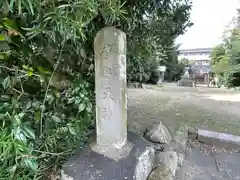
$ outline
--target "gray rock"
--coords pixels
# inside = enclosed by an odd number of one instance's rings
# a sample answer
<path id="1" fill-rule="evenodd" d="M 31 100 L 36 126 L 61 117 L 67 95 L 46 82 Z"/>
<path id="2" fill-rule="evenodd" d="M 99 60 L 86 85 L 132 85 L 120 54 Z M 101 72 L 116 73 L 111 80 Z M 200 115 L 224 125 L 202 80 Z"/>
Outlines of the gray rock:
<path id="1" fill-rule="evenodd" d="M 190 78 L 186 77 L 183 77 L 182 79 L 177 82 L 177 86 L 184 86 L 193 87 L 194 85 L 194 81 L 189 77 Z"/>
<path id="2" fill-rule="evenodd" d="M 130 132 L 128 132 L 128 141 L 132 143 L 133 145 L 132 151 L 128 155 L 126 158 L 122 158 L 116 161 L 116 160 L 95 152 L 92 149 L 91 144 L 85 145 L 87 146 L 77 151 L 75 155 L 71 157 L 63 164 L 61 174 L 61 180 L 146 180 L 153 169 L 155 154 L 154 150 L 149 142 L 145 140 L 140 136 Z"/>
<path id="3" fill-rule="evenodd" d="M 155 151 L 162 151 L 160 152 L 169 151 L 175 151 L 176 147 L 175 149 L 175 144 L 172 142 L 168 143 L 170 144 L 162 144 L 156 143 L 152 143 L 153 148 L 154 146 Z"/>
<path id="4" fill-rule="evenodd" d="M 152 89 L 152 86 L 149 84 L 142 84 L 143 88 L 146 89 Z"/>
<path id="5" fill-rule="evenodd" d="M 144 137 L 148 140 L 152 142 L 164 144 L 168 144 L 170 143 L 172 139 L 171 134 L 170 134 L 168 129 L 163 125 L 161 121 L 157 123 L 152 125 L 148 128 L 146 130 L 144 134 Z"/>
<path id="6" fill-rule="evenodd" d="M 128 87 L 133 88 L 143 88 L 143 84 L 141 83 L 135 82 L 128 85 L 130 86 Z"/>
<path id="7" fill-rule="evenodd" d="M 178 153 L 185 153 L 186 151 L 187 143 L 187 139 L 184 139 L 180 137 L 175 137 L 174 141 L 173 141 L 171 146 L 175 148 L 173 149 Z"/>
<path id="8" fill-rule="evenodd" d="M 160 144 L 152 143 L 152 147 L 156 150 L 154 151 L 159 151 L 163 152 L 166 148 L 166 145 L 168 144 Z"/>
<path id="9" fill-rule="evenodd" d="M 166 165 L 162 164 L 161 165 L 157 167 L 157 168 L 153 170 L 148 178 L 148 180 L 173 180 L 174 178 L 174 176 L 171 171 Z"/>
<path id="10" fill-rule="evenodd" d="M 198 129 L 198 141 L 202 143 L 211 145 L 213 144 L 219 147 L 226 148 L 240 148 L 240 136 L 236 136 L 236 135 L 222 133 L 211 131 L 200 129 Z"/>
<path id="11" fill-rule="evenodd" d="M 181 153 L 179 153 L 178 156 L 178 166 L 182 167 L 185 159 L 185 154 Z"/>
<path id="12" fill-rule="evenodd" d="M 175 175 L 175 174 L 178 164 L 178 157 L 176 152 L 174 151 L 167 151 L 165 152 L 156 152 L 155 156 L 155 160 L 154 165 L 156 167 L 163 165 L 164 165 L 170 170 L 174 177 Z"/>

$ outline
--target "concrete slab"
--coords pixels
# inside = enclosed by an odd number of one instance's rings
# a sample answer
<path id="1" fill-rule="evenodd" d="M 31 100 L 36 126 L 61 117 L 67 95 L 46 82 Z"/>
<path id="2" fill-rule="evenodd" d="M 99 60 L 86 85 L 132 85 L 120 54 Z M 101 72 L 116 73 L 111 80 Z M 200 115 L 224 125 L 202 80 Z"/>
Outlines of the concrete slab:
<path id="1" fill-rule="evenodd" d="M 240 163 L 239 165 L 240 157 L 240 153 L 237 153 L 235 152 L 230 154 L 226 153 L 216 154 L 215 157 L 218 162 L 219 166 L 219 168 L 221 171 L 225 171 L 228 175 L 229 176 L 236 179 L 240 179 Z"/>
<path id="2" fill-rule="evenodd" d="M 219 147 L 230 148 L 240 148 L 240 136 L 237 136 L 229 134 L 222 133 L 210 131 L 204 130 L 199 129 L 198 132 L 198 140 L 203 143 L 206 144 L 213 145 L 213 144 Z"/>
<path id="3" fill-rule="evenodd" d="M 151 172 L 153 167 L 154 155 L 154 149 L 148 141 L 137 135 L 128 132 L 128 141 L 133 144 L 132 149 L 128 156 L 118 160 L 118 161 L 109 158 L 93 151 L 91 149 L 89 146 L 85 148 L 80 152 L 74 156 L 69 159 L 63 166 L 61 176 L 62 180 L 125 180 L 123 179 L 132 180 L 146 180 Z"/>
<path id="4" fill-rule="evenodd" d="M 180 180 L 240 180 L 240 170 L 239 172 L 240 166 L 239 162 L 240 160 L 240 154 L 236 152 L 226 152 L 222 151 L 222 152 L 215 153 L 214 157 L 211 152 L 211 147 L 209 147 L 210 152 L 203 150 L 199 148 L 194 148 L 188 155 L 184 163 L 184 175 L 182 179 Z"/>

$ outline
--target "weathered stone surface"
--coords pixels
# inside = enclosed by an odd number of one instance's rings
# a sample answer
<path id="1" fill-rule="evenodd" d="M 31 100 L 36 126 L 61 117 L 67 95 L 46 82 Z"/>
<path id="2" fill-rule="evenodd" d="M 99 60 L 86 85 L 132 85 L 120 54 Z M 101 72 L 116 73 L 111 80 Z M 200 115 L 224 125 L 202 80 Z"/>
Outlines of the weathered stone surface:
<path id="1" fill-rule="evenodd" d="M 188 78 L 184 78 L 180 80 L 179 80 L 177 84 L 178 86 L 182 86 L 193 87 L 194 85 L 194 81 L 192 79 Z"/>
<path id="2" fill-rule="evenodd" d="M 153 88 L 151 84 L 147 84 L 139 83 L 130 82 L 129 84 L 128 82 L 128 88 L 138 88 L 151 89 Z"/>
<path id="3" fill-rule="evenodd" d="M 152 89 L 154 87 L 152 85 L 148 84 L 142 84 L 143 88 L 146 89 Z"/>
<path id="4" fill-rule="evenodd" d="M 211 145 L 215 145 L 219 147 L 230 148 L 239 148 L 240 146 L 240 136 L 237 136 L 229 134 L 221 133 L 212 131 L 202 130 L 199 129 L 198 132 L 198 138 L 199 142 L 203 142 L 203 143 Z"/>
<path id="5" fill-rule="evenodd" d="M 61 174 L 61 180 L 126 180 L 124 179 L 131 180 L 146 180 L 153 169 L 154 155 L 155 154 L 154 149 L 149 142 L 137 135 L 128 132 L 128 141 L 132 143 L 133 147 L 131 151 L 127 157 L 119 159 L 118 161 L 107 157 L 94 151 L 89 147 L 85 147 L 83 150 L 72 157 L 64 164 Z"/>
<path id="6" fill-rule="evenodd" d="M 183 171 L 184 171 L 183 166 L 185 160 L 187 148 L 187 144 L 188 132 L 189 127 L 188 127 L 184 125 L 180 125 L 178 128 L 177 132 L 176 130 L 176 135 L 172 143 L 174 148 L 174 151 L 177 153 L 178 159 L 177 167 L 176 172 L 175 179 L 179 180 L 185 180 L 183 179 L 182 179 Z"/>
<path id="7" fill-rule="evenodd" d="M 166 149 L 168 149 L 172 147 L 167 144 L 166 144 L 152 143 L 152 145 L 156 151 L 161 151 L 162 152 Z"/>
<path id="8" fill-rule="evenodd" d="M 236 152 L 236 150 L 232 149 L 225 150 L 227 149 L 215 147 L 215 152 L 213 157 L 212 150 L 212 146 L 209 146 L 205 145 L 199 148 L 193 148 L 191 152 L 189 152 L 189 153 L 184 164 L 184 175 L 182 179 L 179 180 L 239 180 L 240 174 L 240 170 L 239 172 L 240 166 L 240 153 Z"/>
<path id="9" fill-rule="evenodd" d="M 133 83 L 132 82 L 131 87 L 136 88 L 143 88 L 143 87 L 142 83 Z"/>
<path id="10" fill-rule="evenodd" d="M 182 167 L 184 163 L 185 157 L 185 153 L 178 153 L 178 166 Z"/>
<path id="11" fill-rule="evenodd" d="M 151 172 L 153 168 L 154 156 L 154 149 L 151 147 L 150 147 L 146 149 L 145 152 L 144 151 L 138 159 L 138 162 L 135 169 L 135 173 L 133 174 L 135 174 L 134 179 L 138 180 L 142 180 L 147 178 L 148 177 L 150 172 Z"/>
<path id="12" fill-rule="evenodd" d="M 155 167 L 160 166 L 163 164 L 168 168 L 169 168 L 173 175 L 175 175 L 176 170 L 178 165 L 178 157 L 176 152 L 174 151 L 167 151 L 165 152 L 156 152 L 155 155 L 155 161 L 154 163 Z"/>
<path id="13" fill-rule="evenodd" d="M 186 151 L 187 144 L 188 132 L 187 134 L 188 130 L 187 132 L 188 127 L 182 126 L 184 127 L 179 127 L 179 128 L 176 133 L 176 137 L 175 135 L 173 142 L 171 143 L 175 145 L 172 146 L 174 146 L 174 150 L 178 153 L 180 153 L 184 154 Z"/>
<path id="14" fill-rule="evenodd" d="M 161 160 L 165 158 L 165 162 L 172 163 L 173 163 L 173 170 L 176 169 L 175 174 L 176 172 L 176 178 L 180 178 L 178 177 L 181 176 L 183 170 L 183 166 L 186 154 L 187 148 L 187 131 L 188 127 L 184 126 L 179 126 L 177 132 L 176 130 L 176 135 L 170 143 L 166 144 L 159 144 L 153 143 L 153 147 L 155 148 L 156 152 L 156 161 L 158 161 L 156 164 L 155 162 L 155 167 L 158 166 L 159 159 Z M 174 153 L 173 157 L 175 157 L 171 160 L 168 160 L 170 159 L 163 157 L 169 155 L 164 152 L 172 152 Z"/>
<path id="15" fill-rule="evenodd" d="M 99 145 L 95 142 L 92 144 L 91 145 L 92 150 L 114 160 L 117 161 L 120 159 L 127 157 L 131 151 L 131 150 L 133 146 L 133 144 L 131 142 L 127 141 L 121 148 L 117 148 L 102 146 Z"/>
<path id="16" fill-rule="evenodd" d="M 126 144 L 127 140 L 127 105 L 126 82 L 126 34 L 123 32 L 113 27 L 106 27 L 99 31 L 96 36 L 94 42 L 95 66 L 95 78 L 96 100 L 96 121 L 97 139 L 96 146 L 92 146 L 97 153 L 108 152 L 109 147 L 114 150 L 122 148 Z"/>
<path id="17" fill-rule="evenodd" d="M 166 144 L 154 144 L 154 148 L 157 150 L 155 160 L 159 160 L 163 162 L 164 161 L 160 159 L 164 159 L 165 163 L 164 166 L 168 167 L 172 166 L 172 172 L 169 167 L 168 170 L 169 168 L 168 176 L 164 175 L 161 171 L 163 167 L 162 166 L 161 168 L 162 164 L 159 165 L 160 166 L 153 171 L 151 175 L 151 180 L 157 179 L 156 180 L 162 179 L 167 180 L 175 179 L 182 180 L 183 168 L 183 166 L 185 158 L 187 147 L 187 131 L 188 127 L 183 126 L 185 127 L 180 126 L 176 132 L 176 135 L 170 143 Z M 169 152 L 174 153 L 173 157 L 174 157 L 171 161 L 169 157 Z M 155 161 L 155 168 L 158 164 Z"/>
<path id="18" fill-rule="evenodd" d="M 148 128 L 146 130 L 144 134 L 144 136 L 147 140 L 157 143 L 166 144 L 170 143 L 170 142 L 172 139 L 171 135 L 168 130 L 162 123 L 161 120 L 160 122 L 153 124 Z"/>
<path id="19" fill-rule="evenodd" d="M 193 79 L 189 73 L 189 70 L 187 69 L 186 68 L 184 74 L 181 78 L 177 83 L 178 86 L 191 86 L 189 87 L 193 86 L 194 81 L 193 80 Z"/>
<path id="20" fill-rule="evenodd" d="M 191 76 L 189 71 L 189 67 L 188 66 L 185 70 L 184 75 L 180 78 L 182 79 L 178 81 L 177 85 L 180 86 L 188 86 L 193 87 L 194 86 L 194 82 L 192 76 Z"/>
<path id="21" fill-rule="evenodd" d="M 174 176 L 171 171 L 166 165 L 162 164 L 160 165 L 155 169 L 152 171 L 148 179 L 149 180 L 173 180 L 174 178 Z"/>

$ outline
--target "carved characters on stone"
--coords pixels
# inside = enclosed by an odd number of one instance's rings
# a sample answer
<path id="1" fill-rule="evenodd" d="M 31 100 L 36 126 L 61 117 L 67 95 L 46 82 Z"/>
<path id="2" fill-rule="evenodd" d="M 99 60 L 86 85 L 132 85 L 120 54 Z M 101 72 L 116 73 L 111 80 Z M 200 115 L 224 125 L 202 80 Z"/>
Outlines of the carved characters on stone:
<path id="1" fill-rule="evenodd" d="M 106 27 L 98 32 L 94 41 L 95 67 L 95 76 L 96 98 L 96 104 L 98 108 L 96 110 L 97 139 L 97 143 L 102 144 L 106 144 L 109 146 L 114 146 L 117 144 L 122 144 L 125 142 L 127 135 L 127 124 L 126 93 L 126 34 L 119 30 L 113 27 Z"/>
<path id="2" fill-rule="evenodd" d="M 113 94 L 111 88 L 112 87 L 105 87 L 104 90 L 103 95 L 103 99 L 114 99 Z"/>
<path id="3" fill-rule="evenodd" d="M 106 107 L 102 109 L 102 115 L 105 121 L 106 120 L 110 120 L 110 119 L 112 116 L 112 111 L 111 107 Z"/>

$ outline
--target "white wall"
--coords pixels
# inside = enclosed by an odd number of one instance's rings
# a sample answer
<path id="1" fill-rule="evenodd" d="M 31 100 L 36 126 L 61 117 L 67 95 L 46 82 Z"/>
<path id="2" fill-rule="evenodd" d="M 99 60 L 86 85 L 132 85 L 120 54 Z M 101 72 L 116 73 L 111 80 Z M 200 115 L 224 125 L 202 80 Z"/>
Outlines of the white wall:
<path id="1" fill-rule="evenodd" d="M 210 60 L 210 58 L 209 54 L 201 53 L 197 54 L 179 54 L 178 59 L 179 60 L 184 59 L 188 59 L 189 61 L 194 60 L 194 61 L 197 60 Z"/>

